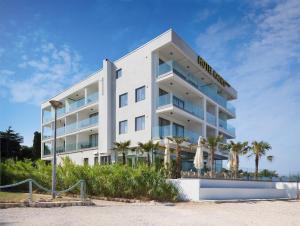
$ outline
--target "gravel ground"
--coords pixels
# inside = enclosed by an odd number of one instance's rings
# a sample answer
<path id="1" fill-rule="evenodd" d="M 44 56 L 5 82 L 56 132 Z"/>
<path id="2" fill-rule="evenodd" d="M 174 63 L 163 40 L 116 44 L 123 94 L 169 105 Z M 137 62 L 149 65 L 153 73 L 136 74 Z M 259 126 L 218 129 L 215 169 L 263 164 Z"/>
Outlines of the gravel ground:
<path id="1" fill-rule="evenodd" d="M 266 201 L 239 203 L 225 203 L 219 204 L 206 202 L 198 203 L 178 203 L 175 205 L 168 205 L 152 203 L 136 203 L 132 204 L 103 201 L 95 201 L 96 206 L 90 207 L 41 208 L 22 208 L 0 209 L 0 225 L 91 225 L 111 225 L 115 226 L 122 225 L 158 225 L 163 226 L 168 225 L 172 226 L 181 225 L 231 225 L 265 225 L 300 225 L 300 201 Z"/>

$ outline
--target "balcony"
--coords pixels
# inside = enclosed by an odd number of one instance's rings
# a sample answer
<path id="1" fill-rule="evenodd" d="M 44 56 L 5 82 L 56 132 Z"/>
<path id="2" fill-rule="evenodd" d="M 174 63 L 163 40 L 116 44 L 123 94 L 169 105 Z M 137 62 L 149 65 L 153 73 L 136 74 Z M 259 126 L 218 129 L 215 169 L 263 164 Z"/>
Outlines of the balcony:
<path id="1" fill-rule="evenodd" d="M 65 145 L 67 146 L 57 146 L 56 151 L 56 153 L 60 153 L 71 152 L 78 150 L 94 148 L 97 148 L 98 146 L 98 144 L 96 143 L 92 143 L 88 141 L 84 142 L 78 142 L 77 144 L 75 143 L 70 143 Z M 52 147 L 51 149 L 47 148 L 48 149 L 44 149 L 44 153 L 43 154 L 44 156 L 48 156 L 52 154 Z"/>
<path id="2" fill-rule="evenodd" d="M 217 126 L 216 120 L 216 116 L 208 112 L 206 112 L 206 121 L 210 124 L 214 126 Z"/>
<path id="3" fill-rule="evenodd" d="M 98 114 L 97 116 L 93 116 L 89 118 L 84 119 L 77 122 L 74 122 L 69 124 L 64 127 L 57 128 L 57 136 L 62 136 L 66 134 L 72 133 L 80 130 L 86 128 L 97 125 L 98 121 Z M 53 137 L 53 131 L 51 135 L 43 135 L 43 140 L 49 139 Z"/>
<path id="4" fill-rule="evenodd" d="M 57 117 L 63 117 L 65 114 L 70 113 L 88 105 L 92 104 L 96 102 L 97 102 L 99 93 L 98 92 L 94 92 L 86 97 L 76 101 L 74 101 L 68 105 L 70 106 L 68 107 L 64 107 L 57 110 Z M 53 114 L 50 112 L 45 113 L 43 117 L 43 123 L 47 123 L 54 120 L 54 114 Z"/>
<path id="5" fill-rule="evenodd" d="M 219 119 L 219 128 L 222 130 L 226 133 L 232 136 L 233 137 L 235 137 L 235 128 L 229 124 L 224 120 L 223 119 Z"/>
<path id="6" fill-rule="evenodd" d="M 157 106 L 159 108 L 170 105 L 172 105 L 180 109 L 197 117 L 197 118 L 204 119 L 204 113 L 203 109 L 201 105 L 196 105 L 193 103 L 182 99 L 170 94 L 166 94 L 158 97 Z"/>
<path id="7" fill-rule="evenodd" d="M 184 129 L 181 133 L 176 133 L 174 129 L 173 130 L 171 125 L 167 125 L 165 126 L 157 126 L 153 128 L 153 136 L 152 134 L 153 139 L 162 139 L 166 137 L 184 137 L 188 139 L 188 142 L 194 144 L 198 142 L 199 136 L 202 136 L 202 132 L 197 133 L 193 131 L 189 130 L 185 128 Z"/>
<path id="8" fill-rule="evenodd" d="M 235 110 L 234 106 L 229 103 L 228 102 L 225 98 L 217 93 L 217 90 L 214 89 L 210 86 L 205 84 L 199 79 L 195 76 L 181 67 L 177 62 L 173 61 L 168 61 L 164 63 L 159 65 L 157 77 L 160 78 L 168 75 L 169 72 L 172 72 L 181 78 L 213 100 L 217 103 L 223 107 L 233 115 L 235 115 Z"/>

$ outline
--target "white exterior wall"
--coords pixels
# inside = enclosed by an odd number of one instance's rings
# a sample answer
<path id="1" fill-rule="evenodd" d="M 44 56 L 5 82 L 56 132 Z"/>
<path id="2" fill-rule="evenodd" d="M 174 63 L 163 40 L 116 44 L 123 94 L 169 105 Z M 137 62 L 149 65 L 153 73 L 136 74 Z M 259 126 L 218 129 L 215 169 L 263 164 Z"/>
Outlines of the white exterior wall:
<path id="1" fill-rule="evenodd" d="M 158 125 L 158 116 L 156 112 L 158 93 L 158 83 L 156 79 L 159 56 L 158 50 L 167 45 L 171 45 L 183 54 L 187 60 L 198 67 L 205 74 L 204 70 L 197 64 L 197 56 L 171 29 L 137 49 L 133 51 L 113 63 L 107 59 L 103 60 L 103 68 L 86 79 L 76 84 L 51 99 L 62 100 L 80 90 L 86 96 L 98 90 L 98 99 L 97 103 L 93 104 L 93 108 L 98 108 L 98 122 L 96 126 L 92 128 L 98 133 L 98 147 L 91 150 L 79 150 L 64 154 L 59 154 L 59 159 L 63 156 L 68 156 L 77 163 L 82 164 L 84 157 L 88 156 L 90 163 L 96 155 L 99 159 L 103 156 L 111 155 L 113 163 L 115 155 L 112 150 L 114 141 L 119 141 L 131 140 L 132 146 L 136 146 L 138 142 L 146 142 L 152 139 L 153 128 Z M 88 117 L 88 111 L 91 105 L 87 105 L 81 109 L 66 114 L 67 117 L 62 117 L 67 125 L 77 120 L 82 120 Z M 89 129 L 75 131 L 72 137 L 63 135 L 62 139 L 66 139 L 66 143 L 85 141 L 88 137 Z M 204 111 L 204 120 L 200 120 L 201 123 L 196 126 L 187 124 L 185 118 L 179 120 L 187 129 L 199 131 L 205 138 L 207 125 L 206 120 L 206 111 Z M 193 99 L 194 103 L 201 106 L 206 110 L 206 104 L 208 100 L 216 105 L 216 110 L 218 104 L 199 91 L 199 100 Z M 135 131 L 135 118 L 145 115 L 145 130 Z M 135 102 L 135 90 L 145 85 L 145 100 Z M 119 95 L 128 92 L 128 105 L 119 109 Z M 119 134 L 119 121 L 128 120 L 128 132 L 125 134 Z M 122 77 L 116 79 L 115 75 L 117 69 L 122 69 Z M 41 105 L 42 110 L 50 107 L 49 100 Z M 226 91 L 232 96 L 236 96 L 236 91 L 232 89 Z M 67 109 L 72 101 L 64 101 Z M 51 156 L 42 156 L 42 158 L 50 160 Z M 219 134 L 218 126 L 215 126 L 216 134 Z M 45 139 L 41 143 L 54 140 L 52 139 Z M 172 117 L 164 116 L 172 121 Z M 187 112 L 185 117 L 190 117 Z M 41 121 L 42 127 L 43 132 L 43 124 Z"/>
<path id="2" fill-rule="evenodd" d="M 179 190 L 181 200 L 199 201 L 202 200 L 239 200 L 252 199 L 250 200 L 259 199 L 295 199 L 297 196 L 297 183 L 293 182 L 276 182 L 254 181 L 247 181 L 225 180 L 203 179 L 171 179 L 170 182 L 177 186 Z"/>

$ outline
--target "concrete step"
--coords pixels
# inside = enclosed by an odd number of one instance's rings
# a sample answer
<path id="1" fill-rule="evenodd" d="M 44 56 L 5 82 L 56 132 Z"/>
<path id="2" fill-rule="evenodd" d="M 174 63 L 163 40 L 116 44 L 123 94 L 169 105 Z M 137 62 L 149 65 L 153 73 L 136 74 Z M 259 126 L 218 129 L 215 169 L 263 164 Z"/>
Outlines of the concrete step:
<path id="1" fill-rule="evenodd" d="M 263 188 L 200 188 L 199 191 L 199 200 L 229 200 L 250 199 L 288 199 L 292 198 L 292 196 L 288 191 L 287 189 L 264 188 Z"/>

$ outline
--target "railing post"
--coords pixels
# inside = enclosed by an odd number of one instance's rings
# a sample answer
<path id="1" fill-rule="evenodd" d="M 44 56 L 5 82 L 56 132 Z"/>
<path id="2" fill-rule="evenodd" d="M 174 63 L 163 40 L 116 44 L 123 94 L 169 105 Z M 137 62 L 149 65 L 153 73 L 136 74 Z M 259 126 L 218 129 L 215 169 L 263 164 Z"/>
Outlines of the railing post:
<path id="1" fill-rule="evenodd" d="M 85 197 L 85 182 L 86 181 L 82 180 L 80 182 L 80 195 L 81 201 L 84 201 Z"/>
<path id="2" fill-rule="evenodd" d="M 30 178 L 29 183 L 29 202 L 32 202 L 32 181 Z"/>

